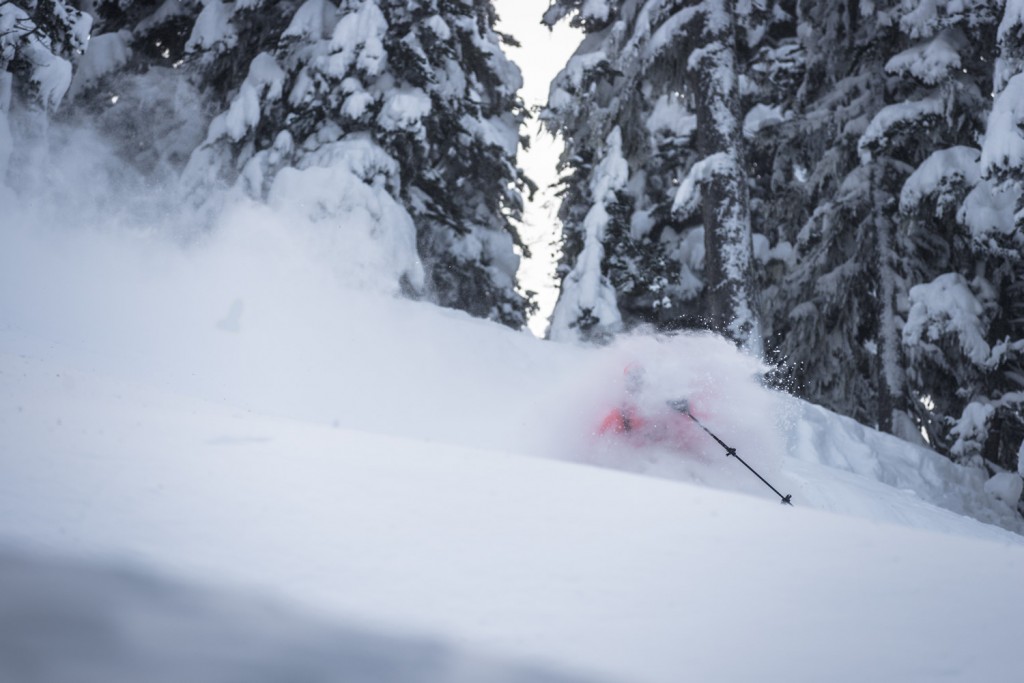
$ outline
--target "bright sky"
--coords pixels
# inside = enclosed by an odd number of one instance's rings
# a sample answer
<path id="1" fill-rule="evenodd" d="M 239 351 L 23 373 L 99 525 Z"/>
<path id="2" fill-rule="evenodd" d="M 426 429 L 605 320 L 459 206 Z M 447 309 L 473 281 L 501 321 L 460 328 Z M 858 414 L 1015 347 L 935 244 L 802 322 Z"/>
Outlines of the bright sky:
<path id="1" fill-rule="evenodd" d="M 530 246 L 533 258 L 523 263 L 520 275 L 525 287 L 538 292 L 539 313 L 529 325 L 535 333 L 542 335 L 557 295 L 552 278 L 556 257 L 556 250 L 551 244 L 557 235 L 556 207 L 549 187 L 557 178 L 556 167 L 562 144 L 540 130 L 539 123 L 533 120 L 528 123 L 528 131 L 532 141 L 531 149 L 520 154 L 520 165 L 541 189 L 525 210 L 525 224 L 521 229 L 524 241 Z M 550 82 L 566 62 L 578 45 L 581 35 L 563 23 L 551 31 L 540 23 L 543 14 L 551 4 L 549 0 L 494 0 L 500 18 L 499 29 L 514 36 L 522 44 L 522 48 L 508 48 L 508 53 L 522 71 L 524 79 L 523 98 L 530 110 L 546 102 Z"/>

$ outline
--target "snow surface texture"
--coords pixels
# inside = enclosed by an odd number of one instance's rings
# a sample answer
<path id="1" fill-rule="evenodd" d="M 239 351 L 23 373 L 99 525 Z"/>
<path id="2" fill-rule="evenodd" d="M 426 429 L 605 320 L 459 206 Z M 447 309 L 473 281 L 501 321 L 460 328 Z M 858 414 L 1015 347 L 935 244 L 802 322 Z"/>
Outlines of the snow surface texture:
<path id="1" fill-rule="evenodd" d="M 371 634 L 364 629 L 344 628 L 297 614 L 282 605 L 238 594 L 184 585 L 137 570 L 76 562 L 0 549 L 0 638 L 0 680 L 24 683 L 39 681 L 182 683 L 223 683 L 228 680 L 265 683 L 354 680 L 382 683 L 535 683 L 571 683 L 572 679 L 533 668 L 468 657 L 436 642 Z"/>
<path id="2" fill-rule="evenodd" d="M 1019 605 L 1024 603 L 1024 541 L 1020 519 L 1004 499 L 1014 493 L 1013 480 L 985 481 L 977 472 L 763 387 L 760 363 L 713 336 L 633 337 L 603 349 L 547 342 L 456 312 L 396 299 L 352 281 L 344 273 L 366 254 L 326 245 L 300 216 L 285 224 L 268 212 L 237 211 L 204 239 L 176 240 L 128 216 L 79 210 L 92 196 L 74 207 L 48 202 L 5 216 L 0 228 L 0 503 L 0 652 L 23 651 L 47 683 L 65 680 L 62 664 L 76 661 L 75 643 L 96 648 L 98 672 L 136 672 L 155 656 L 177 680 L 202 680 L 173 650 L 204 645 L 213 681 L 237 678 L 252 666 L 280 667 L 288 681 L 336 663 L 358 675 L 361 659 L 344 664 L 348 643 L 366 637 L 394 652 L 382 665 L 384 680 L 431 680 L 400 677 L 402 661 L 423 654 L 407 637 L 443 643 L 441 653 L 527 662 L 588 680 L 676 683 L 682 671 L 693 680 L 934 681 L 1012 680 L 1018 672 Z M 594 433 L 605 413 L 625 399 L 623 367 L 638 363 L 646 369 L 645 388 L 635 399 L 670 437 L 643 444 Z M 678 398 L 796 504 L 790 509 L 706 435 L 664 404 Z M 344 621 L 353 634 L 297 616 L 268 621 L 249 617 L 267 599 L 319 622 Z M 195 589 L 167 587 L 149 574 L 224 588 L 223 598 L 197 602 Z M 122 640 L 92 625 L 127 623 L 148 625 Z M 202 622 L 202 641 L 179 638 L 175 627 Z M 94 567 L 130 563 L 139 580 Z M 239 660 L 227 656 L 241 639 L 252 645 Z M 407 642 L 383 646 L 365 630 Z M 68 225 L 68 214 L 96 224 Z M 339 651 L 322 649 L 338 633 Z M 294 657 L 296 641 L 310 657 Z M 137 582 L 155 585 L 148 598 Z"/>

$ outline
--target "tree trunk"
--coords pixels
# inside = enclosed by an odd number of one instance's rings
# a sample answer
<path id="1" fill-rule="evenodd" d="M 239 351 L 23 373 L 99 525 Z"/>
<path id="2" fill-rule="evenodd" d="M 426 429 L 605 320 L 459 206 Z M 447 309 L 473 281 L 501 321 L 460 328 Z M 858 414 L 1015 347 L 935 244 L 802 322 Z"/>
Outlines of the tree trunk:
<path id="1" fill-rule="evenodd" d="M 739 97 L 735 55 L 735 9 L 732 0 L 705 0 L 692 32 L 692 48 L 687 67 L 687 78 L 695 99 L 698 130 L 698 150 L 708 167 L 701 190 L 706 253 L 704 267 L 710 323 L 713 329 L 729 337 L 742 347 L 759 354 L 763 351 L 758 307 L 752 284 L 752 248 L 747 178 L 742 155 L 742 132 L 738 116 Z"/>
<path id="2" fill-rule="evenodd" d="M 878 330 L 877 353 L 878 428 L 883 432 L 895 433 L 894 426 L 902 427 L 902 422 L 896 418 L 897 412 L 905 412 L 906 407 L 905 396 L 904 361 L 902 353 L 901 334 L 898 324 L 899 312 L 897 308 L 897 274 L 894 264 L 898 259 L 894 242 L 892 221 L 878 209 L 877 203 L 872 213 L 876 229 L 878 268 Z M 878 182 L 877 173 L 872 173 L 872 184 Z M 907 438 L 902 432 L 900 437 Z"/>

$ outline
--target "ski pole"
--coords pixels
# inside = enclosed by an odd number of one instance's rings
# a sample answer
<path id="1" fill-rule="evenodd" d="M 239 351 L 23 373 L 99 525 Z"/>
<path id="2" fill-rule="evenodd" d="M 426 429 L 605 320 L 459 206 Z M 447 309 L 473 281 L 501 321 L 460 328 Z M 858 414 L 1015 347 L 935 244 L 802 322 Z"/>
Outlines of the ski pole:
<path id="1" fill-rule="evenodd" d="M 679 400 L 669 401 L 668 405 L 677 411 L 685 414 L 691 419 L 704 431 L 720 445 L 722 446 L 728 456 L 734 457 L 757 477 L 777 495 L 780 497 L 782 504 L 792 506 L 791 494 L 783 495 L 743 459 L 737 453 L 735 448 L 729 446 L 698 419 L 692 413 L 689 409 L 689 405 L 687 399 L 677 399 Z"/>

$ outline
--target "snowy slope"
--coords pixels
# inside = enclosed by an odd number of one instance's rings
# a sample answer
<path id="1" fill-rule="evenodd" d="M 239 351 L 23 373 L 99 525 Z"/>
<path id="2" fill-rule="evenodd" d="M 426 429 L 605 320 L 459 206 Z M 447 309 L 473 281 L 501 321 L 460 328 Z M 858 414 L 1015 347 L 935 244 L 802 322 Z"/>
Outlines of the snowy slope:
<path id="1" fill-rule="evenodd" d="M 577 679 L 518 664 L 468 655 L 436 641 L 390 636 L 303 615 L 283 604 L 241 593 L 172 581 L 148 570 L 0 549 L 0 646 L 0 680 L 22 683 L 45 681 L 88 683 L 140 682 L 153 683 L 222 683 L 229 680 L 264 683 L 355 680 L 388 683 L 569 683 Z"/>
<path id="2" fill-rule="evenodd" d="M 455 313 L 344 288 L 317 247 L 267 223 L 228 226 L 203 243 L 180 249 L 146 236 L 5 226 L 0 261 L 0 536 L 15 567 L 42 551 L 72 558 L 54 562 L 127 562 L 137 568 L 282 601 L 295 610 L 395 637 L 428 638 L 476 655 L 528 662 L 591 680 L 678 681 L 683 672 L 697 680 L 1013 680 L 1018 609 L 1024 598 L 1024 539 L 1009 507 L 985 493 L 982 480 L 940 458 L 763 388 L 756 380 L 758 364 L 713 337 L 635 338 L 603 351 L 551 344 Z M 639 360 L 649 367 L 651 406 L 678 394 L 692 399 L 699 414 L 796 503 L 789 509 L 699 433 L 686 434 L 684 451 L 662 447 L 632 448 L 593 437 L 594 422 L 619 398 L 622 364 Z M 0 651 L 10 644 L 18 613 L 0 609 Z M 49 589 L 41 582 L 21 608 L 45 613 Z"/>

